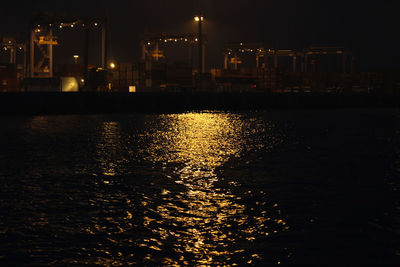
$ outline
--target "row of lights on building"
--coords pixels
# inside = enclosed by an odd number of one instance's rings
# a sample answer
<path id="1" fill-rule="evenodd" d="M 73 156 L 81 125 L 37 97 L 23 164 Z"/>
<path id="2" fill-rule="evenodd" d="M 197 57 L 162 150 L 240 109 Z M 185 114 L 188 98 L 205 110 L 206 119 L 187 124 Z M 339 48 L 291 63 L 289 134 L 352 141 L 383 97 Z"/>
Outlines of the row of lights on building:
<path id="1" fill-rule="evenodd" d="M 187 38 L 169 38 L 167 39 L 160 39 L 160 42 L 165 42 L 163 43 L 171 42 L 175 42 L 182 41 L 187 42 L 190 40 Z M 151 42 L 147 42 L 148 47 L 149 46 L 153 44 Z M 198 42 L 198 38 L 195 38 L 194 41 L 197 42 Z"/>
<path id="2" fill-rule="evenodd" d="M 61 22 L 58 26 L 58 28 L 62 29 L 63 28 L 68 28 L 66 27 L 74 28 L 75 26 L 79 26 L 77 22 L 69 23 L 65 23 Z M 36 25 L 35 33 L 36 32 L 41 32 L 41 25 Z M 100 24 L 98 22 L 94 22 L 91 24 L 95 27 L 98 27 Z M 49 28 L 50 27 L 54 26 L 52 24 L 48 24 Z M 84 27 L 87 25 L 83 24 L 80 26 Z"/>
<path id="3" fill-rule="evenodd" d="M 263 48 L 255 49 L 251 49 L 247 48 L 245 49 L 239 49 L 238 52 L 243 52 L 241 53 L 250 52 L 255 52 L 264 53 L 268 51 L 268 52 L 275 51 L 270 49 L 267 50 Z M 228 54 L 231 55 L 233 50 L 234 49 L 228 49 Z M 241 44 L 242 46 L 242 43 Z"/>
<path id="4" fill-rule="evenodd" d="M 8 51 L 9 47 L 7 46 L 3 46 L 3 50 L 6 51 Z M 19 46 L 17 47 L 19 50 L 23 50 L 24 49 L 23 46 Z"/>
<path id="5" fill-rule="evenodd" d="M 160 39 L 160 41 L 165 43 L 170 42 L 175 42 L 182 41 L 187 42 L 190 40 L 187 38 L 170 38 L 166 39 Z M 204 17 L 202 16 L 195 16 L 194 19 L 196 22 L 201 22 L 199 21 L 203 22 L 204 21 Z M 198 38 L 195 38 L 194 41 L 197 42 L 198 42 Z M 147 42 L 147 45 L 151 45 L 151 42 Z"/>
<path id="6" fill-rule="evenodd" d="M 263 49 L 239 49 L 238 52 L 243 52 L 241 53 L 250 52 L 255 52 L 264 53 L 267 51 Z M 228 52 L 229 55 L 232 54 L 232 49 L 229 49 Z M 269 52 L 272 50 L 268 49 Z"/>

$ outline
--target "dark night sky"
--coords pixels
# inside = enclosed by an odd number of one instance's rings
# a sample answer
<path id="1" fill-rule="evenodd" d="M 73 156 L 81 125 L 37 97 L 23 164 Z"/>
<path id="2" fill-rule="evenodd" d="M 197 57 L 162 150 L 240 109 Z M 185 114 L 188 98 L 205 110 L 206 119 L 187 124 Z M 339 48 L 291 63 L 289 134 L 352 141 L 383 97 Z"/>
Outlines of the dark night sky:
<path id="1" fill-rule="evenodd" d="M 222 47 L 224 43 L 237 41 L 252 42 L 263 42 L 269 47 L 275 47 L 283 49 L 300 49 L 313 45 L 344 45 L 355 52 L 358 64 L 362 69 L 389 68 L 399 69 L 400 52 L 400 39 L 398 29 L 400 21 L 394 1 L 328 0 L 312 1 L 280 0 L 207 0 L 199 1 L 177 0 L 150 0 L 142 1 L 106 0 L 94 1 L 90 0 L 48 1 L 41 0 L 31 1 L 22 0 L 2 4 L 0 12 L 0 35 L 9 35 L 22 34 L 26 29 L 31 15 L 37 12 L 56 12 L 79 15 L 100 16 L 108 15 L 110 23 L 111 55 L 117 59 L 124 62 L 138 60 L 140 35 L 145 31 L 195 32 L 196 28 L 192 16 L 200 11 L 206 16 L 207 22 L 206 29 L 209 41 L 208 58 L 209 66 L 222 66 Z"/>

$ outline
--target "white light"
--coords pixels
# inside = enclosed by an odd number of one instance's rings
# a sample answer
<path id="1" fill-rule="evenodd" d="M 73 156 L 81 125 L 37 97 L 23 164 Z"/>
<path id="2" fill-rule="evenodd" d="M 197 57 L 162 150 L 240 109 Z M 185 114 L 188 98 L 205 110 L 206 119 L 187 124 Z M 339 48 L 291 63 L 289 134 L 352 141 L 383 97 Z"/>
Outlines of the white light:
<path id="1" fill-rule="evenodd" d="M 149 43 L 148 41 L 147 45 L 151 45 L 150 41 Z"/>
<path id="2" fill-rule="evenodd" d="M 196 22 L 203 21 L 204 21 L 204 17 L 202 16 L 195 16 L 194 19 Z"/>
<path id="3" fill-rule="evenodd" d="M 95 21 L 94 26 L 96 26 L 97 28 L 98 24 L 97 21 L 96 23 Z"/>

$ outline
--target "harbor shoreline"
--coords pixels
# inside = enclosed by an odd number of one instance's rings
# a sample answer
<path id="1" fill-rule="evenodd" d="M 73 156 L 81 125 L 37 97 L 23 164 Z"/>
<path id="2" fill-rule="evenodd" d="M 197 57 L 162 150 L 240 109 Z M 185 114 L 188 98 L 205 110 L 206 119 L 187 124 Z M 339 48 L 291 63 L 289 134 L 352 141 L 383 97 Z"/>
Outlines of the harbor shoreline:
<path id="1" fill-rule="evenodd" d="M 143 112 L 147 113 L 172 112 L 184 112 L 200 110 L 256 110 L 279 109 L 318 109 L 341 108 L 399 108 L 400 97 L 396 95 L 390 95 L 354 93 L 213 93 L 207 92 L 185 93 L 152 92 L 146 93 L 95 93 L 91 92 L 79 93 L 48 93 L 0 93 L 0 115 L 27 114 L 90 114 L 113 113 L 134 113 Z"/>

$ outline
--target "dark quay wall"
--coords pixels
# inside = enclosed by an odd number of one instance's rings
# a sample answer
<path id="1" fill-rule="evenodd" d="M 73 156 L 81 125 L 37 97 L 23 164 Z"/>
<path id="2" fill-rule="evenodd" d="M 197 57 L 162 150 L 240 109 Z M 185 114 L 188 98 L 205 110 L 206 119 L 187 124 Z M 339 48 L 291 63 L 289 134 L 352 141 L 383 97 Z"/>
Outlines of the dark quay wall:
<path id="1" fill-rule="evenodd" d="M 10 114 L 87 114 L 110 113 L 127 113 L 142 112 L 146 113 L 181 112 L 204 110 L 250 110 L 283 109 L 291 108 L 295 109 L 310 108 L 367 108 L 398 107 L 400 98 L 394 95 L 360 94 L 319 93 L 204 93 L 197 93 L 0 93 L 0 114 L 5 115 Z"/>

